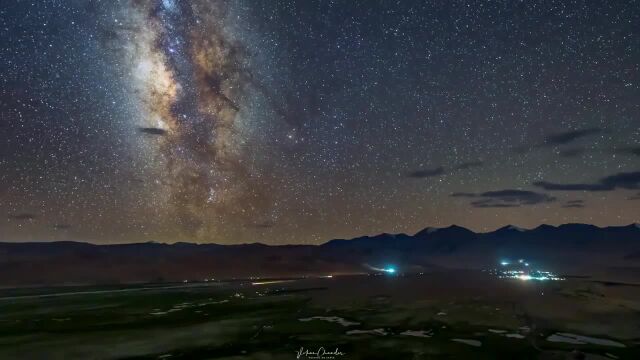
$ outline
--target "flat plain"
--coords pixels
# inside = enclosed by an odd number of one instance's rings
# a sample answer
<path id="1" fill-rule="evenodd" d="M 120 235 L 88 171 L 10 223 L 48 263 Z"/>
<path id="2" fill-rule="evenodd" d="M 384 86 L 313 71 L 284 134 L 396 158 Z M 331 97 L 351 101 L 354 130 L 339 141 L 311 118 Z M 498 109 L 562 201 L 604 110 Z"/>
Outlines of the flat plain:
<path id="1" fill-rule="evenodd" d="M 640 286 L 582 278 L 568 278 L 563 281 L 524 281 L 516 279 L 499 279 L 484 271 L 447 271 L 418 274 L 379 275 L 368 274 L 294 279 L 266 279 L 110 286 L 4 289 L 0 294 L 0 358 L 51 359 L 296 359 L 301 351 L 338 351 L 339 355 L 324 355 L 327 359 L 569 359 L 579 357 L 590 359 L 640 359 Z M 313 358 L 303 354 L 298 358 Z"/>

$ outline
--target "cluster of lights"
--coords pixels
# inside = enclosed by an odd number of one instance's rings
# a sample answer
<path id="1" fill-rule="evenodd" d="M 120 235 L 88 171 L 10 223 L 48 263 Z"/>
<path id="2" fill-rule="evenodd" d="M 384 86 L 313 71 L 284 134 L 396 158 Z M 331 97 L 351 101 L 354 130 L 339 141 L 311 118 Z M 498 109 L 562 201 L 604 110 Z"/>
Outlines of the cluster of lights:
<path id="1" fill-rule="evenodd" d="M 543 281 L 548 280 L 552 280 L 556 281 L 565 279 L 557 276 L 551 272 L 538 270 L 526 272 L 519 270 L 510 270 L 508 271 L 500 271 L 498 277 L 501 278 L 507 278 L 518 279 L 526 281 L 533 280 Z"/>
<path id="2" fill-rule="evenodd" d="M 564 280 L 564 279 L 548 271 L 538 270 L 529 270 L 530 263 L 522 259 L 520 259 L 512 265 L 517 266 L 523 266 L 527 270 L 505 269 L 495 270 L 495 274 L 500 278 L 515 279 L 526 281 L 532 281 L 530 280 L 541 281 L 551 280 L 555 281 Z M 500 262 L 501 267 L 506 267 L 512 264 L 511 262 L 507 260 L 504 260 Z"/>

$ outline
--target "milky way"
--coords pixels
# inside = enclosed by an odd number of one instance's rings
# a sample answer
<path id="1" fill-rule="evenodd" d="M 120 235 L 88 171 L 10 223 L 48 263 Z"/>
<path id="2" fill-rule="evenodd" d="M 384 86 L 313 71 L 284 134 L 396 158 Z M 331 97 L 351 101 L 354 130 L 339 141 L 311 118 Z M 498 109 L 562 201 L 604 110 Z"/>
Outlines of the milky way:
<path id="1" fill-rule="evenodd" d="M 218 226 L 230 217 L 250 223 L 264 207 L 265 195 L 261 186 L 252 186 L 253 176 L 251 165 L 246 161 L 252 151 L 250 133 L 247 129 L 241 109 L 250 81 L 243 45 L 231 38 L 224 28 L 223 21 L 226 17 L 226 6 L 215 2 L 205 1 L 181 2 L 167 0 L 161 1 L 135 2 L 128 18 L 131 24 L 123 35 L 129 42 L 126 47 L 133 75 L 132 79 L 145 111 L 141 128 L 148 134 L 157 135 L 156 146 L 159 153 L 169 208 L 187 234 L 199 239 L 206 239 L 220 230 Z"/>
<path id="2" fill-rule="evenodd" d="M 0 170 L 0 241 L 73 240 L 107 243 L 149 241 L 308 243 L 385 232 L 415 232 L 427 226 L 462 225 L 481 232 L 512 224 L 522 227 L 573 222 L 616 226 L 640 221 L 640 8 L 632 2 L 518 2 L 340 1 L 65 0 L 36 2 L 6 1 L 0 5 Z"/>

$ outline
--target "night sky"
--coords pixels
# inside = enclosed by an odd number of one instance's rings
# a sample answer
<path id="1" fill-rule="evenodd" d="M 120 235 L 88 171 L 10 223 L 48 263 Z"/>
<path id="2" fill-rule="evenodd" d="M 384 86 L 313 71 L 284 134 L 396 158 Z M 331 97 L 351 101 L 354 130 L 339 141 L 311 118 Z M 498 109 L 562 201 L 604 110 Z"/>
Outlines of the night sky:
<path id="1" fill-rule="evenodd" d="M 113 243 L 132 242 L 311 243 L 383 232 L 414 232 L 425 227 L 457 224 L 480 232 L 511 224 L 523 227 L 574 222 L 611 226 L 640 222 L 640 4 L 635 1 L 497 1 L 493 2 L 425 1 L 345 1 L 55 0 L 29 1 L 11 0 L 0 5 L 0 241 L 34 241 L 67 240 Z"/>

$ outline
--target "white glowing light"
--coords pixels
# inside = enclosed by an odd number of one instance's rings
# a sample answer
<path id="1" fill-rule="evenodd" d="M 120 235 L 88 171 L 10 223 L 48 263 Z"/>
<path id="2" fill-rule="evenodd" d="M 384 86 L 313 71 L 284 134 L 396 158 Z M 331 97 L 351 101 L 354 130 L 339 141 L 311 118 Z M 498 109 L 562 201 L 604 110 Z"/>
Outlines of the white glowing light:
<path id="1" fill-rule="evenodd" d="M 295 280 L 272 280 L 270 281 L 265 281 L 253 282 L 250 284 L 256 286 L 261 285 L 266 285 L 273 284 L 291 282 Z"/>

